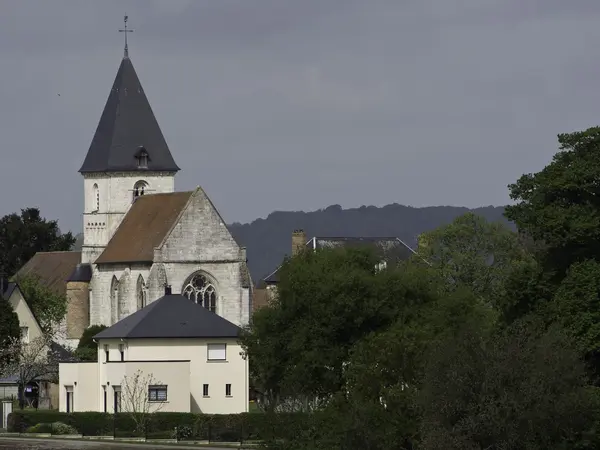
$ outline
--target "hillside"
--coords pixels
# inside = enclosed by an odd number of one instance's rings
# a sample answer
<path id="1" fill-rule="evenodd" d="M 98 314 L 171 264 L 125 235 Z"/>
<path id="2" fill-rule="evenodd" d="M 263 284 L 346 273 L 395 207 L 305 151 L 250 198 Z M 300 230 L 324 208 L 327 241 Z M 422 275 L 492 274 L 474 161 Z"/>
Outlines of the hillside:
<path id="1" fill-rule="evenodd" d="M 372 237 L 377 236 L 398 237 L 411 246 L 415 245 L 417 236 L 421 233 L 450 222 L 456 217 L 469 211 L 469 208 L 444 206 L 417 208 L 396 204 L 392 204 L 381 207 L 365 206 L 359 208 L 343 209 L 338 204 L 312 212 L 273 212 L 265 219 L 258 219 L 248 224 L 233 223 L 228 227 L 241 245 L 246 245 L 250 270 L 255 283 L 267 275 L 280 264 L 285 255 L 290 253 L 292 232 L 296 229 L 303 229 L 309 238 L 314 236 L 343 237 L 355 236 Z M 503 216 L 504 208 L 490 206 L 471 210 L 491 221 L 507 221 Z"/>
<path id="2" fill-rule="evenodd" d="M 316 236 L 341 237 L 357 236 L 370 237 L 378 236 L 398 237 L 410 245 L 415 245 L 417 236 L 421 233 L 450 222 L 456 217 L 469 211 L 469 208 L 444 206 L 417 208 L 396 204 L 391 204 L 383 207 L 365 206 L 359 208 L 343 209 L 338 205 L 333 205 L 323 209 L 311 212 L 289 212 L 277 211 L 272 213 L 265 219 L 259 219 L 247 224 L 233 223 L 228 227 L 241 246 L 246 245 L 250 270 L 255 283 L 267 275 L 280 264 L 285 255 L 290 253 L 292 231 L 296 229 L 304 229 L 308 237 Z M 503 216 L 503 207 L 488 206 L 471 210 L 491 221 L 506 221 Z M 75 248 L 80 249 L 83 235 L 78 235 Z"/>

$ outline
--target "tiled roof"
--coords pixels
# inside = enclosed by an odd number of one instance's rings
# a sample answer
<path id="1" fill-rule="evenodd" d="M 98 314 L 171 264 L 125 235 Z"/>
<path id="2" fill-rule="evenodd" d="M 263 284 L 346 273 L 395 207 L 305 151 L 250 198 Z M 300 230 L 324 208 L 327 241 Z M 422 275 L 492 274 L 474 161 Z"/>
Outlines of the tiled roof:
<path id="1" fill-rule="evenodd" d="M 122 60 L 87 154 L 80 171 L 81 173 L 98 172 L 131 171 L 162 171 L 175 172 L 179 170 L 173 158 L 130 59 L 126 57 Z M 148 154 L 147 168 L 139 168 L 137 157 L 143 148 Z"/>
<path id="2" fill-rule="evenodd" d="M 237 338 L 241 331 L 239 327 L 180 294 L 166 295 L 138 311 L 125 318 L 93 337 L 96 339 L 175 338 Z"/>
<path id="3" fill-rule="evenodd" d="M 306 247 L 314 250 L 330 248 L 351 247 L 360 247 L 362 246 L 374 248 L 377 253 L 381 255 L 382 259 L 386 261 L 395 260 L 397 261 L 406 260 L 417 253 L 413 249 L 400 239 L 396 237 L 314 237 L 306 242 Z M 268 284 L 275 284 L 279 282 L 279 267 L 262 280 Z"/>
<path id="4" fill-rule="evenodd" d="M 152 262 L 154 258 L 154 250 L 162 241 L 176 221 L 193 193 L 194 192 L 182 192 L 159 194 L 153 194 L 137 197 L 135 201 L 121 223 L 105 249 L 95 262 L 96 264 L 109 263 Z"/>
<path id="5" fill-rule="evenodd" d="M 15 276 L 17 282 L 20 277 L 27 276 L 36 276 L 48 288 L 60 295 L 66 295 L 66 282 L 69 277 L 81 260 L 81 252 L 57 251 L 59 252 L 38 252 L 19 270 Z"/>

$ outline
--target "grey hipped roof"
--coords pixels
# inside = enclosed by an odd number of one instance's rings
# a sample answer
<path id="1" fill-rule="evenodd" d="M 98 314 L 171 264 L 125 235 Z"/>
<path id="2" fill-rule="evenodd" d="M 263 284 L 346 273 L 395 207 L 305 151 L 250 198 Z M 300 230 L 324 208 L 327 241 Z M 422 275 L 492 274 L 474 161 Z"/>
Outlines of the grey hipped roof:
<path id="1" fill-rule="evenodd" d="M 237 338 L 241 330 L 239 327 L 180 294 L 166 295 L 94 336 L 95 339 L 125 339 L 148 338 Z"/>
<path id="2" fill-rule="evenodd" d="M 122 60 L 86 157 L 80 170 L 81 173 L 123 171 L 162 171 L 175 172 L 179 170 L 173 158 L 146 96 L 130 59 L 126 56 Z M 147 169 L 138 167 L 136 155 L 139 155 L 141 148 L 145 149 L 148 155 Z"/>

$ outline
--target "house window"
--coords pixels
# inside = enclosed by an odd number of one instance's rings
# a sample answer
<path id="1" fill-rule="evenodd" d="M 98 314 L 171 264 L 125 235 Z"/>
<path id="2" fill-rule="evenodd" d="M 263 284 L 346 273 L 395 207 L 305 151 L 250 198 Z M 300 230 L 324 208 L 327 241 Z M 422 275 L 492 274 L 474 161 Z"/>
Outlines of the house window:
<path id="1" fill-rule="evenodd" d="M 231 384 L 226 384 L 225 389 L 225 394 L 227 397 L 231 397 L 232 396 L 231 391 Z"/>
<path id="2" fill-rule="evenodd" d="M 148 400 L 152 402 L 163 402 L 167 401 L 167 385 L 151 385 L 148 389 Z"/>
<path id="3" fill-rule="evenodd" d="M 212 312 L 216 312 L 217 306 L 216 304 L 217 298 L 216 290 L 214 286 L 210 281 L 207 276 L 201 273 L 194 273 L 186 282 L 182 290 L 183 295 L 187 297 L 191 300 L 203 306 Z"/>
<path id="4" fill-rule="evenodd" d="M 105 362 L 109 362 L 109 346 L 105 344 L 104 346 L 105 358 Z"/>
<path id="5" fill-rule="evenodd" d="M 207 344 L 207 359 L 210 361 L 226 361 L 226 344 Z"/>
<path id="6" fill-rule="evenodd" d="M 66 413 L 70 413 L 74 411 L 74 397 L 73 386 L 65 386 L 66 392 Z"/>
<path id="7" fill-rule="evenodd" d="M 29 342 L 29 328 L 25 326 L 21 327 L 20 326 L 21 335 L 21 339 L 23 343 L 28 344 Z"/>
<path id="8" fill-rule="evenodd" d="M 103 386 L 103 412 L 107 413 L 107 391 L 106 386 Z"/>
<path id="9" fill-rule="evenodd" d="M 121 387 L 119 386 L 113 386 L 114 395 L 113 404 L 113 409 L 115 413 L 121 412 Z"/>
<path id="10" fill-rule="evenodd" d="M 203 384 L 203 395 L 204 397 L 208 397 L 209 395 L 209 385 L 207 384 Z"/>
<path id="11" fill-rule="evenodd" d="M 123 344 L 119 344 L 119 349 L 121 361 L 124 361 L 124 346 Z"/>

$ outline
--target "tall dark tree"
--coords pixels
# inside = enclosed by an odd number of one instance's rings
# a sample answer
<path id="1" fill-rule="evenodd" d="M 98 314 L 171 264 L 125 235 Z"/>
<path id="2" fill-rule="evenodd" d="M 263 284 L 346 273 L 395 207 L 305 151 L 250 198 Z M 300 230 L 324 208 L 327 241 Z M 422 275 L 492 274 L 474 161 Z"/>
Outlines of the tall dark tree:
<path id="1" fill-rule="evenodd" d="M 15 213 L 4 216 L 0 220 L 0 270 L 7 276 L 13 276 L 36 252 L 53 251 L 69 251 L 76 240 L 71 232 L 61 233 L 56 220 L 43 219 L 38 208 L 27 208 L 22 210 L 20 215 Z"/>
<path id="2" fill-rule="evenodd" d="M 571 264 L 584 259 L 600 259 L 600 178 L 600 127 L 594 127 L 584 131 L 558 135 L 560 148 L 549 165 L 540 172 L 525 174 L 515 183 L 509 186 L 511 198 L 517 203 L 506 208 L 506 217 L 515 222 L 519 230 L 535 241 L 544 243 L 542 260 L 546 270 L 553 271 L 558 279 L 562 278 Z"/>
<path id="3" fill-rule="evenodd" d="M 9 302 L 0 296 L 0 348 L 5 348 L 12 344 L 15 340 L 20 338 L 20 329 L 18 317 Z M 0 356 L 0 369 L 9 362 L 16 355 L 7 354 Z"/>
<path id="4" fill-rule="evenodd" d="M 499 333 L 491 333 L 472 322 L 452 339 L 447 339 L 431 349 L 421 388 L 418 394 L 418 404 L 422 406 L 421 439 L 419 448 L 424 450 L 481 449 L 541 449 L 594 448 L 581 446 L 587 439 L 595 424 L 598 397 L 587 384 L 584 367 L 572 342 L 559 325 L 548 328 L 536 318 L 521 319 Z"/>

